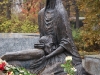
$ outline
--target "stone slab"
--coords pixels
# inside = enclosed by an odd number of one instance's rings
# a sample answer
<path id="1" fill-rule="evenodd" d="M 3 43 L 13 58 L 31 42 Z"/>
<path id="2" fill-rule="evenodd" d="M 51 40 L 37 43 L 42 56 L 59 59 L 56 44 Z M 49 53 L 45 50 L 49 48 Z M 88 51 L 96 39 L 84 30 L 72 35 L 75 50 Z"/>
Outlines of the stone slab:
<path id="1" fill-rule="evenodd" d="M 86 70 L 90 73 L 94 75 L 100 75 L 100 55 L 86 55 L 84 59 L 84 66 Z"/>
<path id="2" fill-rule="evenodd" d="M 39 38 L 39 34 L 29 33 L 0 33 L 0 56 L 4 55 L 6 52 L 13 52 L 17 51 L 30 49 L 34 49 L 34 44 L 37 43 L 38 43 Z"/>

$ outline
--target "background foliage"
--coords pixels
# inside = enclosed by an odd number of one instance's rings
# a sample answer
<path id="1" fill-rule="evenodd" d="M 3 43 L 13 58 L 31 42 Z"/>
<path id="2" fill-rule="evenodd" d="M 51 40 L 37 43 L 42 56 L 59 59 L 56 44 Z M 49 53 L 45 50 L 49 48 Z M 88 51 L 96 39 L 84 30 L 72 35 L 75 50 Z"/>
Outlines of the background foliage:
<path id="1" fill-rule="evenodd" d="M 14 8 L 14 3 L 12 1 L 15 1 L 16 3 L 16 0 L 11 0 L 11 1 L 9 0 L 0 0 L 0 14 L 1 12 L 0 17 L 0 32 L 13 33 L 28 33 L 32 32 L 30 33 L 36 32 L 34 33 L 38 32 L 38 28 L 37 21 L 38 12 L 40 9 L 40 8 L 39 4 L 41 0 L 27 0 L 29 1 L 25 0 L 24 1 L 24 3 L 19 5 L 21 6 L 22 4 L 22 7 L 20 7 L 21 11 L 20 13 L 16 13 L 18 12 L 13 10 L 12 12 L 12 8 Z M 15 4 L 18 5 L 18 3 Z"/>
<path id="2" fill-rule="evenodd" d="M 23 20 L 18 19 L 18 17 L 14 17 L 14 18 L 11 19 L 13 20 L 9 19 L 11 20 L 6 20 L 3 22 L 2 23 L 0 26 L 0 32 L 11 33 L 30 33 L 34 32 L 34 33 L 38 32 L 38 25 L 27 19 L 27 18 Z"/>
<path id="3" fill-rule="evenodd" d="M 81 39 L 82 37 L 81 44 L 83 43 L 83 45 L 84 49 L 88 51 L 95 50 L 99 50 L 100 48 L 100 9 L 99 11 L 100 5 L 100 0 L 80 0 L 82 1 L 79 0 L 78 3 L 80 11 L 83 11 L 84 12 L 85 20 L 82 22 L 84 22 L 84 26 L 80 29 L 80 31 L 81 29 L 80 34 Z"/>
<path id="4" fill-rule="evenodd" d="M 62 0 L 67 11 L 68 11 L 69 19 L 70 20 L 72 21 L 73 18 L 71 17 L 76 17 L 76 19 L 74 19 L 74 22 L 77 22 L 73 24 L 75 25 L 76 23 L 76 28 L 77 29 L 73 28 L 72 29 L 73 36 L 75 41 L 76 46 L 77 44 L 78 50 L 84 50 L 88 51 L 99 50 L 100 48 L 100 9 L 99 11 L 100 7 L 100 0 Z M 0 0 L 0 32 L 5 33 L 3 32 L 8 33 L 34 33 L 38 32 L 38 22 L 37 17 L 38 15 L 38 11 L 43 8 L 45 4 L 45 0 L 22 0 L 24 1 L 21 5 L 20 3 L 21 8 L 21 12 L 19 13 L 12 13 L 12 9 L 11 9 L 14 5 L 12 1 L 17 1 L 15 0 Z M 85 17 L 85 20 L 82 22 L 84 23 L 83 27 L 79 28 L 81 24 L 79 22 L 79 16 L 81 17 Z"/>

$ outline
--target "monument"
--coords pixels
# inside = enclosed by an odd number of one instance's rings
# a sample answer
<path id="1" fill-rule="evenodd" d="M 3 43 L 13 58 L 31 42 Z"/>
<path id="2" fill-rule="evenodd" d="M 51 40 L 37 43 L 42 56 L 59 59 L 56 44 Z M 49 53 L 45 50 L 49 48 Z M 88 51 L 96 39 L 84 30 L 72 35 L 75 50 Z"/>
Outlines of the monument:
<path id="1" fill-rule="evenodd" d="M 65 62 L 65 57 L 68 56 L 72 56 L 72 62 L 73 66 L 77 69 L 77 73 L 76 71 L 75 75 L 89 75 L 82 66 L 82 61 L 75 45 L 74 44 L 72 37 L 71 30 L 68 19 L 67 11 L 65 10 L 61 0 L 46 0 L 46 7 L 45 7 L 41 10 L 40 11 L 38 17 L 38 23 L 39 27 L 40 35 L 39 43 L 34 45 L 34 46 L 36 49 L 29 50 L 25 50 L 17 52 L 13 52 L 5 54 L 2 58 L 3 59 L 7 60 L 8 62 L 9 63 L 13 65 L 24 67 L 30 71 L 31 72 L 35 74 L 44 75 L 64 75 L 68 74 L 64 72 L 60 65 Z M 36 54 L 40 53 L 39 54 L 39 55 Z M 40 52 L 41 50 L 41 54 Z M 36 51 L 38 52 L 35 52 Z"/>

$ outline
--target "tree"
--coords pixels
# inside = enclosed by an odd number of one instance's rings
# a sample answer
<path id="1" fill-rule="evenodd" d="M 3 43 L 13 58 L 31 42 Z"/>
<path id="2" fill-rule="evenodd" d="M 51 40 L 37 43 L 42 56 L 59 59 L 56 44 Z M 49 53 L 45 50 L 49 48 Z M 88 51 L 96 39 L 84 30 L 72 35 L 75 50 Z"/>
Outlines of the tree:
<path id="1" fill-rule="evenodd" d="M 40 4 L 41 0 L 27 0 L 29 1 L 25 1 L 23 5 L 22 11 L 22 15 L 23 13 L 25 17 L 25 14 L 28 18 L 29 16 L 29 19 L 33 21 L 34 23 L 38 23 L 37 22 L 38 11 L 40 10 Z"/>
<path id="2" fill-rule="evenodd" d="M 7 19 L 11 19 L 11 1 L 13 0 L 0 0 L 0 16 L 5 17 L 5 15 Z"/>
<path id="3" fill-rule="evenodd" d="M 6 4 L 7 8 L 7 16 L 5 16 L 9 19 L 11 19 L 11 4 L 12 0 L 8 0 L 8 3 Z"/>
<path id="4" fill-rule="evenodd" d="M 100 7 L 100 0 L 77 0 L 78 2 L 79 7 L 80 11 L 86 12 L 85 13 L 85 17 L 86 19 L 84 21 L 84 26 L 80 29 L 82 30 L 81 34 L 82 40 L 84 44 L 85 49 L 86 48 L 89 48 L 90 50 L 93 49 L 91 50 L 95 49 L 93 50 L 100 49 L 100 9 L 99 11 Z"/>
<path id="5" fill-rule="evenodd" d="M 79 28 L 79 11 L 78 6 L 76 0 L 73 0 L 73 4 L 75 9 L 76 15 L 76 28 Z"/>
<path id="6" fill-rule="evenodd" d="M 76 19 L 75 18 L 76 22 L 76 28 L 79 28 L 79 11 L 78 7 L 77 2 L 76 0 L 63 0 L 64 5 L 68 13 L 68 17 L 70 18 L 71 17 L 75 17 Z"/>
<path id="7" fill-rule="evenodd" d="M 3 4 L 0 4 L 0 13 L 2 13 L 3 9 Z M 0 3 L 4 2 L 2 1 L 4 0 L 0 0 Z"/>

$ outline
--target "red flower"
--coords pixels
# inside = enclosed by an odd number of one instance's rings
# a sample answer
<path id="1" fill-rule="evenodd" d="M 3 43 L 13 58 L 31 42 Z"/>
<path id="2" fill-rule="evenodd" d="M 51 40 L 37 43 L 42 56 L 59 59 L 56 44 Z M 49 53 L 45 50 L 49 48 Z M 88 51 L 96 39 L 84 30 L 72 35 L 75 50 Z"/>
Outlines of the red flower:
<path id="1" fill-rule="evenodd" d="M 3 62 L 0 64 L 0 70 L 2 70 L 3 71 L 6 64 L 7 63 Z"/>
<path id="2" fill-rule="evenodd" d="M 12 72 L 8 72 L 7 75 L 10 75 L 11 73 Z"/>

